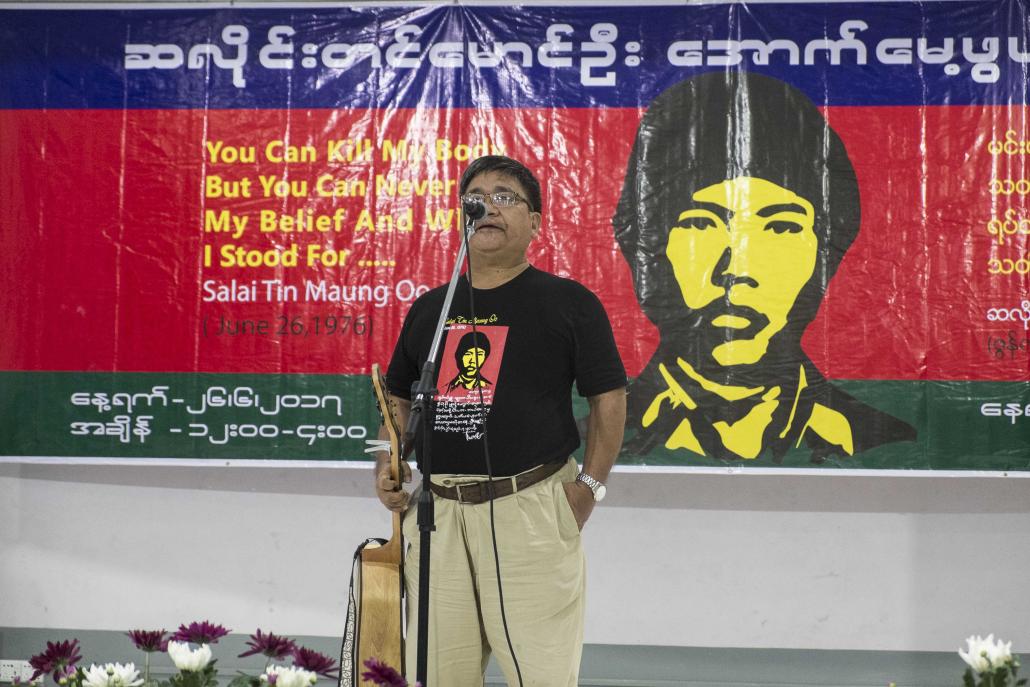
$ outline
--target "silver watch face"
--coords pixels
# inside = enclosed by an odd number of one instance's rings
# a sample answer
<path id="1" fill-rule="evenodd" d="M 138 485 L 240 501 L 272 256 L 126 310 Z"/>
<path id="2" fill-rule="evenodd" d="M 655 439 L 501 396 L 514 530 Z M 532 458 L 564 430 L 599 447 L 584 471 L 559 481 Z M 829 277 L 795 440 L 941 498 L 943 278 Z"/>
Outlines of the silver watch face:
<path id="1" fill-rule="evenodd" d="M 599 502 L 604 499 L 606 492 L 606 487 L 602 484 L 596 488 L 593 493 L 595 502 Z"/>

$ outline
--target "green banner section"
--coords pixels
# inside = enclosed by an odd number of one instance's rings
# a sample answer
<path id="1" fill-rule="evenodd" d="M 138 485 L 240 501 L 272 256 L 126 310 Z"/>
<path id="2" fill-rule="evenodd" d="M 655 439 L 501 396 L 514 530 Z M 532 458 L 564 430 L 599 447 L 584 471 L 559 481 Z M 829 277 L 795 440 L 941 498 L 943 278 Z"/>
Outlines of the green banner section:
<path id="1" fill-rule="evenodd" d="M 365 439 L 375 438 L 380 421 L 368 375 L 286 375 L 46 372 L 0 372 L 0 456 L 67 456 L 309 460 L 364 460 Z"/>
<path id="2" fill-rule="evenodd" d="M 0 372 L 0 456 L 49 456 L 306 460 L 364 460 L 365 440 L 376 436 L 379 418 L 369 379 L 366 375 L 267 375 L 154 373 Z M 1030 391 L 1023 382 L 833 381 L 837 387 L 861 401 L 916 427 L 917 440 L 884 444 L 852 456 L 813 463 L 810 449 L 791 450 L 777 463 L 767 453 L 754 460 L 727 462 L 659 448 L 646 455 L 621 455 L 620 464 L 848 469 L 904 469 L 1030 471 Z M 586 400 L 576 398 L 576 417 L 587 415 Z"/>

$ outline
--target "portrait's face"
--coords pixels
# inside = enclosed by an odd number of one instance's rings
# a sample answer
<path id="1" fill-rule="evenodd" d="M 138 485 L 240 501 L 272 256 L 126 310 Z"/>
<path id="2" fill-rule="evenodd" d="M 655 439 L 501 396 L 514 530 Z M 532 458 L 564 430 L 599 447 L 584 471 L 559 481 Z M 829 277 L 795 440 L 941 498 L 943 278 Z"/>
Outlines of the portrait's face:
<path id="1" fill-rule="evenodd" d="M 461 362 L 463 373 L 466 377 L 471 377 L 475 375 L 477 371 L 482 365 L 486 358 L 486 351 L 482 348 L 470 348 L 464 352 L 461 358 Z"/>
<path id="2" fill-rule="evenodd" d="M 510 207 L 497 207 L 490 198 L 489 194 L 502 191 L 513 191 L 523 198 L 527 197 L 526 191 L 519 182 L 507 175 L 492 171 L 477 175 L 470 180 L 466 193 L 486 194 L 487 215 L 476 224 L 476 230 L 469 243 L 471 253 L 490 258 L 494 262 L 518 262 L 524 259 L 529 244 L 539 231 L 541 215 L 532 211 L 525 199 Z"/>
<path id="3" fill-rule="evenodd" d="M 666 249 L 685 306 L 699 315 L 700 336 L 712 343 L 711 356 L 721 366 L 755 364 L 766 354 L 771 338 L 787 324 L 787 318 L 801 290 L 813 275 L 819 246 L 814 230 L 814 209 L 811 203 L 788 189 L 760 178 L 738 177 L 697 190 L 684 203 L 671 228 Z"/>

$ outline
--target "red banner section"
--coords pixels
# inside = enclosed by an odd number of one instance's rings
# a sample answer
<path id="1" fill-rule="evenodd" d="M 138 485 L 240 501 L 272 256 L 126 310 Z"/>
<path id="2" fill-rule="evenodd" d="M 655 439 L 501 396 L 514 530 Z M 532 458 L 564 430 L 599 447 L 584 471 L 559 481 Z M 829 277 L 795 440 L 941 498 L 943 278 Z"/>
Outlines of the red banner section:
<path id="1" fill-rule="evenodd" d="M 8 232 L 8 264 L 1 274 L 0 369 L 145 372 L 367 373 L 372 361 L 387 361 L 407 307 L 420 292 L 447 279 L 458 244 L 457 179 L 469 159 L 498 151 L 523 160 L 539 174 L 544 186 L 544 231 L 530 258 L 545 270 L 572 276 L 597 292 L 610 313 L 629 375 L 636 376 L 657 345 L 657 333 L 640 311 L 625 262 L 613 238 L 611 222 L 640 115 L 637 109 L 433 110 L 62 111 L 10 110 L 0 112 L 0 177 L 8 183 L 0 223 L 21 230 Z M 1027 164 L 1026 107 L 836 107 L 825 110 L 830 124 L 842 136 L 859 177 L 863 224 L 804 339 L 805 350 L 828 378 L 1030 381 L 1026 300 L 1030 287 L 1030 171 Z"/>

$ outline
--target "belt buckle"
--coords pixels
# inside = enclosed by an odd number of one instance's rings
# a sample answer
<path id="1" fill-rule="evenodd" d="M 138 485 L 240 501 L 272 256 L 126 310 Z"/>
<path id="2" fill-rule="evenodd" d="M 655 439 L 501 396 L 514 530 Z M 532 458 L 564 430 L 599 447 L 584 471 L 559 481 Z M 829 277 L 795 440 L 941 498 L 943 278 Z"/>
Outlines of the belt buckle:
<path id="1" fill-rule="evenodd" d="M 456 483 L 455 488 L 457 495 L 457 499 L 456 499 L 459 504 L 472 504 L 472 501 L 467 501 L 463 498 L 462 493 L 462 487 L 467 487 L 476 486 L 477 483 L 473 482 L 466 482 L 464 483 Z"/>

